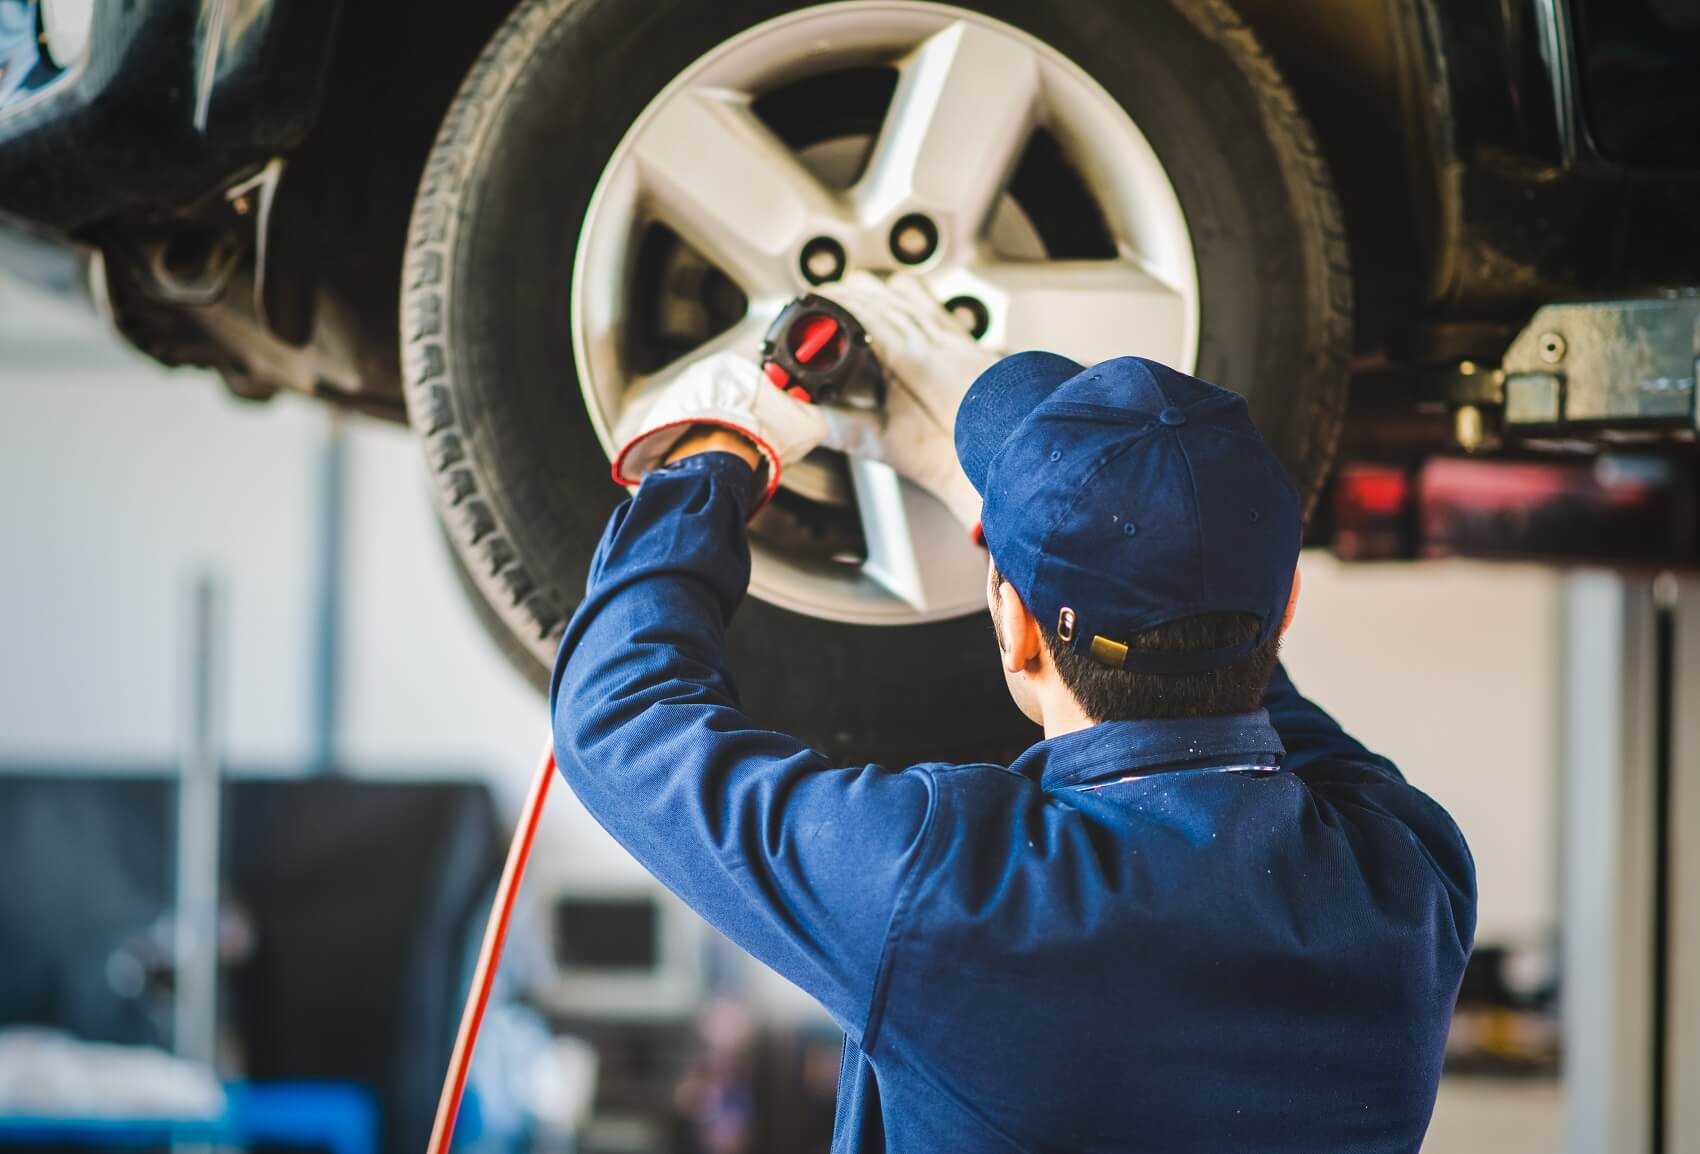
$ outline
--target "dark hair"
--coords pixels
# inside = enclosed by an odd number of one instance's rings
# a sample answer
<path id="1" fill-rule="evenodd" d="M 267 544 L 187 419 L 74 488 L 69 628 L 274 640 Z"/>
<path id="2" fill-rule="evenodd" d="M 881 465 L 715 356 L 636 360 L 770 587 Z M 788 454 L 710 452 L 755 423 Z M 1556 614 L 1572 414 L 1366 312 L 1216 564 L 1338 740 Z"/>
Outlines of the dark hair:
<path id="1" fill-rule="evenodd" d="M 1247 712 L 1258 708 L 1278 660 L 1279 634 L 1225 667 L 1197 673 L 1150 673 L 1107 667 L 1076 651 L 1041 625 L 1038 630 L 1062 681 L 1093 721 L 1205 717 Z M 1257 635 L 1260 623 L 1254 615 L 1243 613 L 1208 613 L 1175 620 L 1128 638 L 1130 651 L 1195 652 L 1243 642 Z M 1002 578 L 994 569 L 992 576 L 994 596 L 998 596 Z"/>

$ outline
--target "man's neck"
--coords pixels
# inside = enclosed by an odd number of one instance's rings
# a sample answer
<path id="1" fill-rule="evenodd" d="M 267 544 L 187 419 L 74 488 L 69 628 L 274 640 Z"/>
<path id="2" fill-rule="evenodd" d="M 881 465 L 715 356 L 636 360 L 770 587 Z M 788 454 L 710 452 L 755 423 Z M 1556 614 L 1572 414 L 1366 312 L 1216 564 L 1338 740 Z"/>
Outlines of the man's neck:
<path id="1" fill-rule="evenodd" d="M 1043 708 L 1043 729 L 1047 740 L 1083 730 L 1098 723 L 1086 714 L 1071 694 L 1063 692 L 1046 701 Z"/>

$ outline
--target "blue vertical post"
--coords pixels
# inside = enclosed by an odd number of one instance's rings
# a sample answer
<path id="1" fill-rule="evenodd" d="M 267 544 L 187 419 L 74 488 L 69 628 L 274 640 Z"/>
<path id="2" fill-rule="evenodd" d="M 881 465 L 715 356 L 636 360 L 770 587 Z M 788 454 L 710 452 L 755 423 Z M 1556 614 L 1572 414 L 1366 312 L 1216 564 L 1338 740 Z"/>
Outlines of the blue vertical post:
<path id="1" fill-rule="evenodd" d="M 313 641 L 310 695 L 310 764 L 315 773 L 329 773 L 337 770 L 340 721 L 341 619 L 344 574 L 346 481 L 346 433 L 342 415 L 331 412 L 320 454 L 317 517 L 319 534 L 313 615 Z"/>

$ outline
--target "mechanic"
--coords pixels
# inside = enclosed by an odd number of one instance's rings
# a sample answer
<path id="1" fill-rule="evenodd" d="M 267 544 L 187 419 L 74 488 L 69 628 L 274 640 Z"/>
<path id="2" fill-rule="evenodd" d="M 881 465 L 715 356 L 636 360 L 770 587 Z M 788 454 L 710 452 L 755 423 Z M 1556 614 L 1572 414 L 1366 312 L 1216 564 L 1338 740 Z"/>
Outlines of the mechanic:
<path id="1" fill-rule="evenodd" d="M 1276 657 L 1298 590 L 1301 501 L 1237 395 L 1147 360 L 1125 357 L 1087 368 L 1043 351 L 991 360 L 912 280 L 846 279 L 832 295 L 865 325 L 890 379 L 885 427 L 788 397 L 747 360 L 725 353 L 696 364 L 626 424 L 615 474 L 642 485 L 614 514 L 563 642 L 551 689 L 558 766 L 589 811 L 650 871 L 720 931 L 818 999 L 846 1033 L 834 1151 L 1417 1151 L 1434 1106 L 1448 1025 L 1475 926 L 1474 864 L 1449 815 L 1296 691 Z M 742 714 L 722 643 L 751 575 L 745 523 L 774 491 L 783 469 L 820 444 L 876 456 L 937 495 L 968 525 L 982 519 L 996 647 L 1014 700 L 1045 736 L 1011 764 L 837 767 L 823 754 Z M 796 654 L 799 679 L 815 655 Z"/>

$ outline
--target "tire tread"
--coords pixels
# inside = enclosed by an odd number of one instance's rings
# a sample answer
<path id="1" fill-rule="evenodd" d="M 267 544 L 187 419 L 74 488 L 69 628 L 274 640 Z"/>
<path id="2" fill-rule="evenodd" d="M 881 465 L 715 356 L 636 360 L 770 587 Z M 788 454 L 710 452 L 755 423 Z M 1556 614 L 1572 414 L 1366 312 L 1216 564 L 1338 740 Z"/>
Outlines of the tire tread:
<path id="1" fill-rule="evenodd" d="M 1267 131 L 1288 187 L 1288 199 L 1311 243 L 1304 247 L 1314 307 L 1306 339 L 1304 371 L 1314 384 L 1314 413 L 1296 467 L 1308 521 L 1337 449 L 1345 421 L 1353 331 L 1353 288 L 1351 259 L 1343 215 L 1322 150 L 1290 87 L 1251 29 L 1226 0 L 1170 0 L 1194 26 L 1223 45 L 1251 83 L 1263 111 Z"/>
<path id="2" fill-rule="evenodd" d="M 420 435 L 440 517 L 453 546 L 473 549 L 483 564 L 458 568 L 477 596 L 520 613 L 530 641 L 549 642 L 564 629 L 566 613 L 558 598 L 542 589 L 502 530 L 475 471 L 464 466 L 469 435 L 454 400 L 454 386 L 445 339 L 449 302 L 444 286 L 449 279 L 466 175 L 501 102 L 572 0 L 526 0 L 508 18 L 474 64 L 445 115 L 421 178 L 408 235 L 402 278 L 401 314 L 403 387 L 410 418 Z M 525 646 L 503 646 L 518 668 L 535 679 L 536 661 Z"/>

